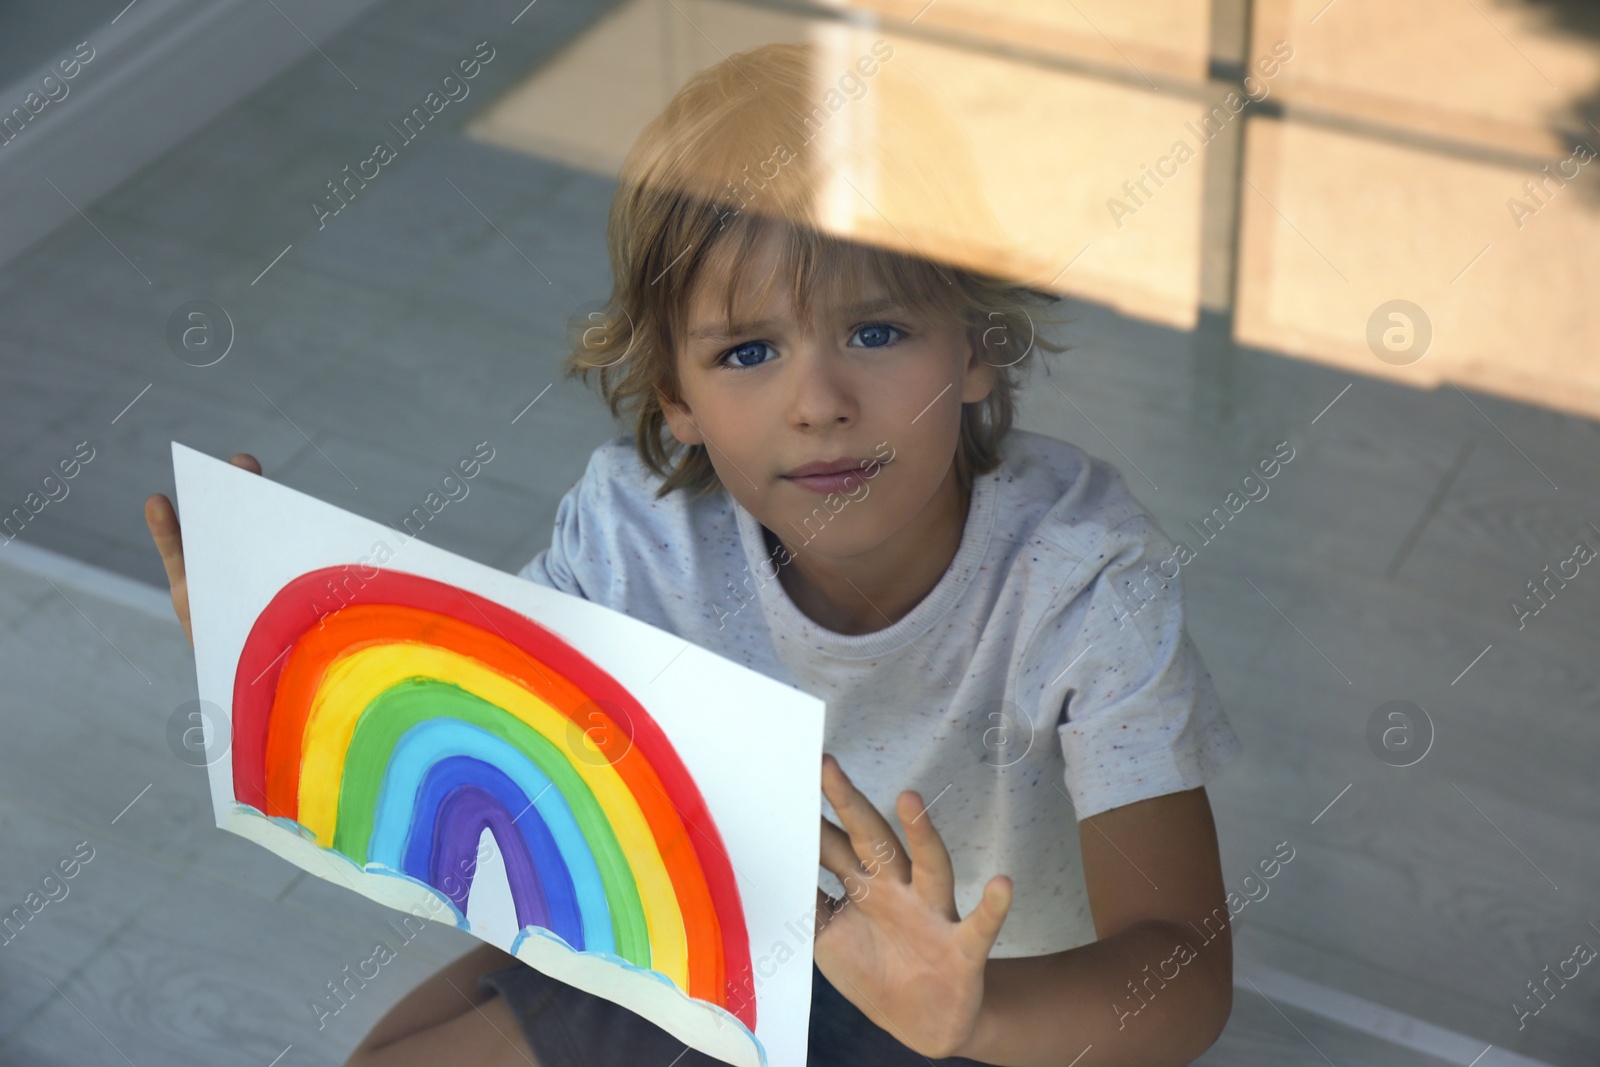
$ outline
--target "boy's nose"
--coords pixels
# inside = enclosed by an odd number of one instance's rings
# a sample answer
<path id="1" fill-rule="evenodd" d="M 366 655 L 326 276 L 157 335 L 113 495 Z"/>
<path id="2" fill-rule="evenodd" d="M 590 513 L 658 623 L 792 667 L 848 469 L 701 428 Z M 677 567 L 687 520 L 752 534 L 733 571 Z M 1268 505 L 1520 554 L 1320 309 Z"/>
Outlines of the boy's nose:
<path id="1" fill-rule="evenodd" d="M 803 427 L 843 425 L 854 421 L 858 413 L 858 406 L 846 372 L 836 357 L 819 349 L 814 341 L 808 341 L 796 352 L 793 360 L 792 393 L 789 406 L 791 423 Z"/>

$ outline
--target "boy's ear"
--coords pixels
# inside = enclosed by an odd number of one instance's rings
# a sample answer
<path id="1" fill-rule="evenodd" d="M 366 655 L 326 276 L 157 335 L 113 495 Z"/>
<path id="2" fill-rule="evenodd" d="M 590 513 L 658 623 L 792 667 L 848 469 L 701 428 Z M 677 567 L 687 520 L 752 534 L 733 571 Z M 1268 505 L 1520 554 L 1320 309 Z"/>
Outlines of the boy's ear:
<path id="1" fill-rule="evenodd" d="M 670 432 L 675 439 L 687 446 L 691 446 L 704 444 L 704 439 L 687 407 L 668 398 L 666 394 L 657 388 L 657 396 Z"/>
<path id="2" fill-rule="evenodd" d="M 972 403 L 982 401 L 988 397 L 997 383 L 997 367 L 988 357 L 984 332 L 981 328 L 970 328 L 966 331 L 969 353 L 968 363 L 962 385 L 962 403 Z"/>

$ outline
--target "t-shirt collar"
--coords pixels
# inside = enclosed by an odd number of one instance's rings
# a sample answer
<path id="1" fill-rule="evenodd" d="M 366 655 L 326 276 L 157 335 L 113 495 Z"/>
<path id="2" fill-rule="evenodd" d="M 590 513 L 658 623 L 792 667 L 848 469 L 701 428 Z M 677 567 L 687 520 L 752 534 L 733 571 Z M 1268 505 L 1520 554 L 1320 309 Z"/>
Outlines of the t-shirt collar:
<path id="1" fill-rule="evenodd" d="M 756 587 L 769 625 L 821 653 L 840 659 L 866 659 L 886 654 L 909 645 L 945 617 L 960 599 L 987 554 L 997 511 L 996 502 L 1001 474 L 999 468 L 974 478 L 961 540 L 956 555 L 936 586 L 902 618 L 886 628 L 865 634 L 848 635 L 829 630 L 812 621 L 796 606 L 776 576 L 776 561 L 769 554 L 758 519 L 729 495 L 750 571 L 757 577 Z"/>

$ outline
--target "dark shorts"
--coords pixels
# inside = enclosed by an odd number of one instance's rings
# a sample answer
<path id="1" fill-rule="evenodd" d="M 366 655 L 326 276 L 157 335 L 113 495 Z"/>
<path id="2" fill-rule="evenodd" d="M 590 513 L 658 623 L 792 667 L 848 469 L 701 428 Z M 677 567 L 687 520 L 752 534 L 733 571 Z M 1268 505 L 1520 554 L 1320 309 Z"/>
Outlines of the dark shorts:
<path id="1" fill-rule="evenodd" d="M 540 1067 L 723 1067 L 722 1062 L 693 1049 L 640 1016 L 616 1004 L 550 978 L 530 966 L 520 964 L 481 976 L 478 989 L 502 996 L 518 1020 Z M 930 1063 L 952 1067 L 983 1067 L 975 1061 L 959 1057 L 931 1060 L 913 1051 L 870 1020 L 831 985 L 814 965 L 807 1064 L 825 1067 L 868 1065 L 875 1067 L 919 1067 Z"/>

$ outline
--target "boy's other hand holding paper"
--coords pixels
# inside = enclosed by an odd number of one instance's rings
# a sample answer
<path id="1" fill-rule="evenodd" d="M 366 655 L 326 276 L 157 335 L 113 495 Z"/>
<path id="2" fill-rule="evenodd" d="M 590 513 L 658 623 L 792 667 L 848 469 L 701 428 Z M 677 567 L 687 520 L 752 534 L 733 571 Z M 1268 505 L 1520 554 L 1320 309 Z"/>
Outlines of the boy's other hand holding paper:
<path id="1" fill-rule="evenodd" d="M 165 494 L 155 493 L 145 501 L 145 518 L 167 574 L 174 611 L 191 645 L 193 641 L 187 592 L 187 583 L 180 526 L 174 506 Z M 232 457 L 230 463 L 258 475 L 262 474 L 262 466 L 251 454 L 241 453 Z"/>

